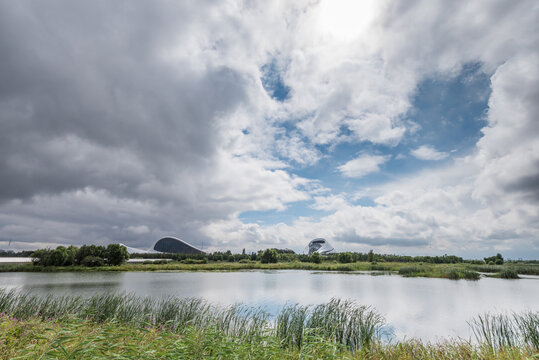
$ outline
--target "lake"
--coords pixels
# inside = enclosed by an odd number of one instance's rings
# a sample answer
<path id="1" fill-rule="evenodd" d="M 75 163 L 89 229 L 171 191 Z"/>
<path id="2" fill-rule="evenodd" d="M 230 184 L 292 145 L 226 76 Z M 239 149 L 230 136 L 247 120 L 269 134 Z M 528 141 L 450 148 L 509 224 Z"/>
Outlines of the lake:
<path id="1" fill-rule="evenodd" d="M 373 306 L 384 316 L 398 339 L 416 337 L 426 340 L 436 340 L 440 338 L 461 337 L 467 339 L 472 335 L 466 323 L 474 316 L 487 312 L 496 313 L 529 310 L 538 311 L 539 277 L 529 276 L 519 280 L 509 280 L 486 278 L 476 281 L 418 278 L 406 278 L 396 275 L 373 275 L 357 273 L 341 273 L 294 270 L 262 271 L 264 270 L 231 272 L 117 272 L 75 273 L 0 273 L 0 287 L 39 294 L 67 294 L 90 296 L 100 292 L 127 292 L 142 296 L 162 297 L 166 296 L 199 297 L 216 304 L 226 305 L 240 303 L 262 307 L 273 314 L 287 303 L 316 304 L 327 302 L 332 298 L 353 299 L 359 304 Z"/>

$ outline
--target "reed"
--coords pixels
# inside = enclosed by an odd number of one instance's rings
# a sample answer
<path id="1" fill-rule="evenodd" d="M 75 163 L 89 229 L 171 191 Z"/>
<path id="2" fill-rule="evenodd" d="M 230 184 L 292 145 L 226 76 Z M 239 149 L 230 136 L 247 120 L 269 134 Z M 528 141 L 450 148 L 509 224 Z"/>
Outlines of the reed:
<path id="1" fill-rule="evenodd" d="M 172 331 L 181 331 L 189 326 L 202 331 L 212 328 L 234 338 L 249 339 L 270 335 L 275 336 L 283 346 L 291 346 L 300 348 L 314 339 L 323 338 L 334 343 L 343 345 L 352 351 L 368 346 L 379 338 L 381 328 L 384 324 L 383 317 L 370 308 L 357 305 L 353 302 L 333 299 L 328 303 L 315 306 L 290 305 L 283 308 L 274 321 L 270 321 L 269 315 L 259 308 L 237 305 L 223 308 L 212 305 L 201 299 L 169 297 L 158 300 L 146 297 L 139 297 L 128 294 L 98 294 L 88 298 L 65 296 L 56 297 L 52 296 L 43 297 L 11 291 L 0 290 L 0 312 L 10 314 L 18 319 L 25 320 L 36 318 L 44 320 L 74 318 L 99 323 L 111 321 L 138 326 L 156 326 L 165 327 Z"/>
<path id="2" fill-rule="evenodd" d="M 506 348 L 493 352 L 483 346 L 478 346 L 463 340 L 456 340 L 428 343 L 413 339 L 389 343 L 375 342 L 369 347 L 353 353 L 345 347 L 322 338 L 317 338 L 308 335 L 312 340 L 300 347 L 284 347 L 275 336 L 269 335 L 247 339 L 243 339 L 227 335 L 213 327 L 209 327 L 202 330 L 191 326 L 184 328 L 181 333 L 164 327 L 135 326 L 114 321 L 109 321 L 102 323 L 72 318 L 53 321 L 36 319 L 20 320 L 0 314 L 0 359 L 138 359 L 246 359 L 281 360 L 304 359 L 382 359 L 401 360 L 421 359 L 428 360 L 479 359 L 483 360 L 508 359 L 515 360 L 536 358 L 536 354 L 530 349 L 515 347 Z"/>
<path id="3" fill-rule="evenodd" d="M 505 269 L 500 272 L 500 277 L 504 279 L 518 279 L 520 278 L 516 270 L 511 268 L 507 268 L 509 269 Z"/>
<path id="4" fill-rule="evenodd" d="M 473 319 L 469 324 L 478 342 L 484 345 L 493 352 L 497 352 L 501 349 L 516 347 L 527 347 L 534 351 L 539 351 L 539 313 L 535 312 L 524 312 L 522 313 L 513 313 L 512 315 L 504 314 L 488 314 L 480 315 Z"/>
<path id="5" fill-rule="evenodd" d="M 220 342 L 229 341 L 251 347 L 277 346 L 295 354 L 312 349 L 329 353 L 362 354 L 372 354 L 389 349 L 396 354 L 419 351 L 420 346 L 409 342 L 401 342 L 401 348 L 381 342 L 385 325 L 385 319 L 372 308 L 358 305 L 354 301 L 334 299 L 324 304 L 309 306 L 294 304 L 287 305 L 273 318 L 259 308 L 240 305 L 221 307 L 213 305 L 202 299 L 170 297 L 159 299 L 148 297 L 139 297 L 129 294 L 99 294 L 86 298 L 75 296 L 39 296 L 0 289 L 0 320 L 6 317 L 29 323 L 33 321 L 52 324 L 83 324 L 87 327 L 105 327 L 112 324 L 151 331 L 159 329 L 167 334 L 178 334 L 184 336 L 218 338 Z M 525 312 L 511 315 L 497 315 L 487 314 L 476 317 L 469 323 L 480 347 L 497 357 L 501 354 L 533 353 L 539 350 L 539 312 Z M 445 344 L 442 358 L 448 358 L 452 350 Z M 440 348 L 425 346 L 425 352 Z M 467 347 L 473 353 L 480 350 Z M 462 345 L 457 353 L 467 348 Z M 203 346 L 194 341 L 193 346 Z"/>

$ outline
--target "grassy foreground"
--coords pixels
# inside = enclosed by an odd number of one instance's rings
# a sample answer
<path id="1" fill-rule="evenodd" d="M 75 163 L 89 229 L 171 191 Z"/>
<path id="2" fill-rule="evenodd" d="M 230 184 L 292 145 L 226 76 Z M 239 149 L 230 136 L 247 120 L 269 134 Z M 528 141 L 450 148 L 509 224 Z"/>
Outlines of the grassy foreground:
<path id="1" fill-rule="evenodd" d="M 238 306 L 219 308 L 199 299 L 168 298 L 164 299 L 143 298 L 127 295 L 98 295 L 85 299 L 78 297 L 39 297 L 0 290 L 0 358 L 5 359 L 98 359 L 102 358 L 143 359 L 332 359 L 531 359 L 539 357 L 539 313 L 528 313 L 509 315 L 482 315 L 470 322 L 478 344 L 458 339 L 437 343 L 427 343 L 412 339 L 401 342 L 385 342 L 381 340 L 384 330 L 385 320 L 372 308 L 357 305 L 353 302 L 334 299 L 328 303 L 315 306 L 288 305 L 273 319 L 259 309 Z"/>
<path id="2" fill-rule="evenodd" d="M 475 265 L 467 263 L 447 264 L 413 263 L 387 262 L 380 263 L 356 262 L 343 264 L 335 261 L 324 261 L 320 263 L 301 262 L 297 261 L 272 263 L 263 263 L 259 261 L 229 262 L 221 261 L 195 264 L 175 261 L 164 263 L 127 263 L 117 266 L 101 266 L 97 267 L 71 266 L 56 267 L 52 266 L 43 266 L 30 264 L 6 265 L 0 265 L 0 272 L 48 272 L 79 271 L 83 272 L 106 271 L 221 271 L 258 270 L 298 270 L 350 272 L 355 271 L 382 271 L 393 272 L 408 277 L 428 277 L 437 278 L 477 280 L 480 278 L 480 273 L 488 273 L 488 276 L 515 279 L 522 275 L 539 275 L 539 264 L 522 264 L 510 263 L 502 265 Z"/>

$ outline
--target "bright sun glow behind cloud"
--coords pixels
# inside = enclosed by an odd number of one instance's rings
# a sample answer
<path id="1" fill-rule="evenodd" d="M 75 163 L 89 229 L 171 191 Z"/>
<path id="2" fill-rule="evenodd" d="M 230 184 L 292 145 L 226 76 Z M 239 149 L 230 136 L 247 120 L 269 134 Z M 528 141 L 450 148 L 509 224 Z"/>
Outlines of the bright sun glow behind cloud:
<path id="1" fill-rule="evenodd" d="M 334 40 L 347 42 L 355 39 L 363 33 L 366 28 L 370 25 L 375 15 L 375 1 L 370 0 L 364 1 L 334 0 L 326 0 L 322 1 L 318 9 L 319 23 L 319 31 L 324 35 L 330 35 Z"/>

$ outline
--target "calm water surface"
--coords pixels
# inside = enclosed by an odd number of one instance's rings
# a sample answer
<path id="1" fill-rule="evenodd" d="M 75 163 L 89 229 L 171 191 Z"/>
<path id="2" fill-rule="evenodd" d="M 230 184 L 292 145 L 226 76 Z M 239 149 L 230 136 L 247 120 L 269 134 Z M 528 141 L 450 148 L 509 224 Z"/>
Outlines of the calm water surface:
<path id="1" fill-rule="evenodd" d="M 332 298 L 353 299 L 359 304 L 373 306 L 384 316 L 398 338 L 418 337 L 428 341 L 440 338 L 457 337 L 469 338 L 471 334 L 466 322 L 478 314 L 489 312 L 507 312 L 527 310 L 538 311 L 539 287 L 539 277 L 529 277 L 518 280 L 508 280 L 485 278 L 475 281 L 417 278 L 405 278 L 395 275 L 374 276 L 354 273 L 335 273 L 292 270 L 274 271 L 206 272 L 194 272 L 46 273 L 0 273 L 0 287 L 42 294 L 71 294 L 90 296 L 100 292 L 131 292 L 141 296 L 159 297 L 172 295 L 182 297 L 202 297 L 213 303 L 225 305 L 239 303 L 262 307 L 273 314 L 286 303 L 315 304 L 326 302 Z"/>

